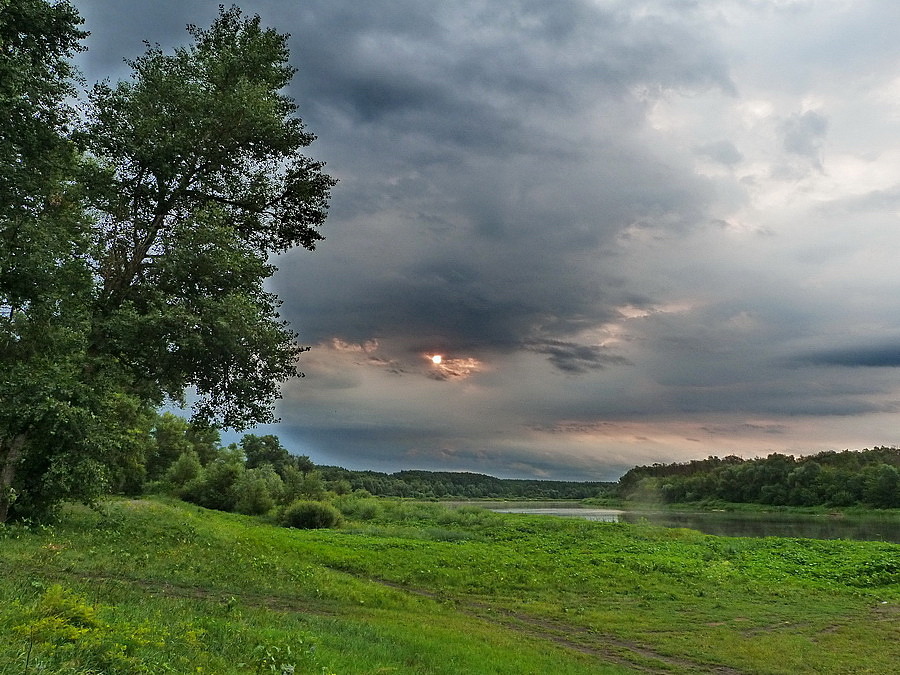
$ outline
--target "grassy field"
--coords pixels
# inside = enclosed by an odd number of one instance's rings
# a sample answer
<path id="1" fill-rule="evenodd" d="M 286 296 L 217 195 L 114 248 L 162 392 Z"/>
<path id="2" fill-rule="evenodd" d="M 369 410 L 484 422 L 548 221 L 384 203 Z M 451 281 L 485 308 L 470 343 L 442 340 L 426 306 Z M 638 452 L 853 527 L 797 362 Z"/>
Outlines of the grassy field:
<path id="1" fill-rule="evenodd" d="M 894 673 L 900 660 L 900 545 L 818 540 L 718 538 L 691 531 L 488 512 L 473 508 L 450 510 L 437 505 L 344 498 L 345 523 L 339 530 L 302 531 L 279 528 L 259 519 L 209 511 L 171 500 L 111 501 L 97 511 L 72 506 L 54 527 L 0 526 L 0 673 L 308 673 L 316 675 L 362 673 L 452 674 L 755 673 Z"/>

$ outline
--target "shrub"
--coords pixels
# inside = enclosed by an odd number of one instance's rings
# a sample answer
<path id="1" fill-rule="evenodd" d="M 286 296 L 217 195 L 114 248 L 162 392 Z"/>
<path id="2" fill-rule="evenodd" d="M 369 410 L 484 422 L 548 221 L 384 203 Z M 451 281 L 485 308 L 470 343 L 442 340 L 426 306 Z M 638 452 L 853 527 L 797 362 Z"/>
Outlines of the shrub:
<path id="1" fill-rule="evenodd" d="M 340 496 L 334 500 L 334 504 L 345 517 L 357 520 L 371 520 L 376 519 L 381 516 L 383 511 L 378 499 L 371 496 L 368 492 L 362 491 L 362 494 L 356 493 Z"/>
<path id="2" fill-rule="evenodd" d="M 433 520 L 446 510 L 447 508 L 437 503 L 430 503 L 412 502 L 396 500 L 381 500 L 381 504 L 383 509 L 385 519 L 392 521 L 409 523 L 426 520 Z"/>
<path id="3" fill-rule="evenodd" d="M 234 487 L 245 470 L 243 465 L 227 463 L 221 460 L 216 460 L 204 469 L 197 478 L 187 483 L 180 492 L 181 498 L 204 507 L 224 511 L 233 511 L 236 501 Z"/>
<path id="4" fill-rule="evenodd" d="M 267 465 L 268 472 L 260 469 L 249 469 L 238 479 L 234 486 L 234 492 L 236 497 L 235 510 L 240 513 L 251 515 L 261 515 L 267 513 L 275 506 L 276 498 L 280 497 L 283 487 L 281 480 L 271 467 Z"/>
<path id="5" fill-rule="evenodd" d="M 286 507 L 282 516 L 282 524 L 287 527 L 302 529 L 313 529 L 334 527 L 341 523 L 341 513 L 330 504 L 322 502 L 298 500 Z"/>
<path id="6" fill-rule="evenodd" d="M 325 486 L 319 471 L 311 471 L 304 473 L 292 466 L 286 466 L 282 473 L 284 483 L 285 501 L 304 499 L 310 501 L 321 501 L 325 495 Z"/>
<path id="7" fill-rule="evenodd" d="M 464 506 L 456 508 L 449 508 L 437 515 L 437 520 L 440 525 L 456 525 L 468 528 L 488 527 L 494 525 L 496 525 L 502 521 L 502 516 L 489 510 L 476 506 Z"/>
<path id="8" fill-rule="evenodd" d="M 251 478 L 247 480 L 241 480 L 236 484 L 235 489 L 237 499 L 234 508 L 236 512 L 248 515 L 262 515 L 274 508 L 275 503 L 263 479 Z"/>
<path id="9" fill-rule="evenodd" d="M 200 459 L 196 452 L 192 451 L 188 451 L 181 454 L 178 458 L 169 468 L 166 473 L 166 478 L 174 487 L 179 488 L 184 487 L 185 485 L 199 476 L 202 470 Z"/>
<path id="10" fill-rule="evenodd" d="M 58 585 L 54 585 L 46 591 L 35 607 L 25 614 L 26 623 L 13 627 L 13 635 L 28 645 L 24 650 L 30 655 L 34 650 L 35 672 L 74 673 L 115 673 L 123 675 L 135 675 L 146 672 L 130 654 L 133 641 L 125 625 L 126 634 L 117 633 L 117 627 L 100 620 L 97 614 L 97 609 L 88 604 L 87 600 Z"/>

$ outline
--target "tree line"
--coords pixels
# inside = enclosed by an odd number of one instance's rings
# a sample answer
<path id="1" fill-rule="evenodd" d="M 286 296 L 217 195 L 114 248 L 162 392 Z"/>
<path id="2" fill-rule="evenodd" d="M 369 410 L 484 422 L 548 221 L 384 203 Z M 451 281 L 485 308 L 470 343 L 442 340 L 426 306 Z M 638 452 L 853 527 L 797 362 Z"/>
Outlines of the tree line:
<path id="1" fill-rule="evenodd" d="M 662 464 L 634 467 L 619 480 L 618 494 L 624 498 L 638 500 L 656 500 L 673 503 L 696 502 L 707 500 L 720 500 L 725 502 L 799 506 L 866 506 L 880 508 L 900 508 L 900 449 L 892 447 L 876 447 L 860 451 L 826 452 L 802 457 L 773 453 L 764 458 L 746 460 L 736 456 L 714 457 L 682 463 Z"/>
<path id="2" fill-rule="evenodd" d="M 612 489 L 615 483 L 504 479 L 481 474 L 408 470 L 390 474 L 372 471 L 355 471 L 333 466 L 317 466 L 308 456 L 291 454 L 276 435 L 244 434 L 238 442 L 223 445 L 217 428 L 167 412 L 146 417 L 142 426 L 133 428 L 132 454 L 120 456 L 120 461 L 110 466 L 111 492 L 122 495 L 167 494 L 207 508 L 256 515 L 283 512 L 297 500 L 320 501 L 351 494 L 359 498 L 375 496 L 421 499 L 447 498 L 534 499 L 583 499 L 597 496 Z"/>
<path id="3" fill-rule="evenodd" d="M 586 482 L 518 479 L 503 479 L 477 473 L 465 472 L 438 472 L 418 470 L 405 470 L 389 474 L 375 471 L 355 471 L 333 466 L 322 466 L 318 469 L 327 481 L 344 481 L 352 490 L 365 490 L 374 495 L 381 496 L 415 498 L 534 499 L 585 499 L 600 496 L 612 490 L 616 483 L 590 481 Z"/>

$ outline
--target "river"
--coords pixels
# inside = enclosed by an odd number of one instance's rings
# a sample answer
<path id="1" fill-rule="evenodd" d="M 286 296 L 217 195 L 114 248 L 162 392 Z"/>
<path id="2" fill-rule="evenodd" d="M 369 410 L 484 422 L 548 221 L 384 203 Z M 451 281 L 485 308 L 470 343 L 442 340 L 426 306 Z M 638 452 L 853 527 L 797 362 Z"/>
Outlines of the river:
<path id="1" fill-rule="evenodd" d="M 567 505 L 526 505 L 509 503 L 484 506 L 498 512 L 581 518 L 592 521 L 637 523 L 646 522 L 660 526 L 689 528 L 709 534 L 725 536 L 758 537 L 775 536 L 820 539 L 844 539 L 900 543 L 900 515 L 872 513 L 847 515 L 835 514 L 804 514 L 773 512 L 684 512 L 605 509 Z"/>

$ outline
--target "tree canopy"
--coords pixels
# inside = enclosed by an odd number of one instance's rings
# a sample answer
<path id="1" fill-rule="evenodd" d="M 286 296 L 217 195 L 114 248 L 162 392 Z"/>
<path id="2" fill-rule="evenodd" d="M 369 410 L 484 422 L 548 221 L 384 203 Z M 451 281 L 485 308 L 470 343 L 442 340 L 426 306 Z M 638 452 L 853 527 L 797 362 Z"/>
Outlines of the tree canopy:
<path id="1" fill-rule="evenodd" d="M 269 256 L 297 246 L 315 249 L 334 181 L 303 151 L 314 139 L 297 115 L 297 105 L 282 92 L 296 71 L 288 61 L 287 36 L 262 26 L 260 18 L 223 8 L 210 28 L 188 27 L 191 43 L 168 54 L 153 45 L 129 63 L 134 73 L 129 81 L 96 84 L 77 116 L 65 103 L 74 92 L 70 58 L 84 36 L 77 13 L 69 3 L 50 4 L 41 0 L 0 1 L 0 336 L 0 515 L 38 515 L 62 498 L 92 499 L 131 455 L 143 453 L 147 413 L 167 400 L 182 402 L 190 389 L 196 420 L 237 429 L 272 420 L 280 384 L 297 374 L 297 336 L 278 315 L 279 299 L 263 287 L 275 270 Z"/>
<path id="2" fill-rule="evenodd" d="M 727 502 L 801 506 L 833 506 L 838 507 L 860 505 L 881 508 L 900 507 L 900 449 L 892 447 L 877 447 L 861 451 L 825 452 L 799 458 L 779 453 L 773 453 L 764 458 L 745 460 L 732 455 L 724 458 L 713 457 L 689 462 L 636 467 L 630 470 L 619 480 L 619 494 L 624 497 L 639 500 L 657 500 L 667 502 L 692 502 L 715 500 Z"/>

